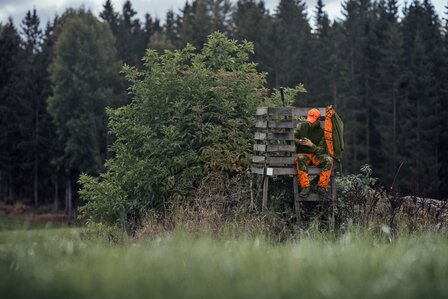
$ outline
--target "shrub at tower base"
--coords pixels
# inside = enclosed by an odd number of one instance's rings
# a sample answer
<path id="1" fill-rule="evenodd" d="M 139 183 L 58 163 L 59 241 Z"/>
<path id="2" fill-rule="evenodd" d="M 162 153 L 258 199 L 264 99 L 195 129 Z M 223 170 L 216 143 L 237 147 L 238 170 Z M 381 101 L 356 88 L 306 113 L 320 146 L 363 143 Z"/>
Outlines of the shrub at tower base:
<path id="1" fill-rule="evenodd" d="M 80 179 L 82 187 L 80 193 L 86 203 L 80 210 L 81 217 L 88 221 L 120 226 L 124 225 L 131 230 L 141 224 L 143 215 L 150 210 L 162 215 L 179 205 L 189 204 L 197 199 L 198 194 L 209 190 L 220 198 L 230 198 L 223 193 L 236 191 L 227 189 L 238 183 L 238 178 L 248 171 L 252 149 L 255 108 L 260 105 L 266 94 L 264 74 L 257 73 L 255 63 L 249 62 L 249 55 L 254 52 L 252 44 L 247 42 L 238 43 L 228 39 L 220 32 L 210 36 L 200 53 L 189 45 L 179 51 L 165 51 L 162 56 L 153 50 L 148 50 L 143 58 L 144 66 L 142 70 L 124 66 L 123 71 L 130 83 L 129 92 L 132 99 L 131 103 L 117 109 L 109 109 L 109 132 L 115 136 L 115 141 L 111 148 L 115 156 L 106 162 L 106 171 L 98 178 L 82 175 Z"/>

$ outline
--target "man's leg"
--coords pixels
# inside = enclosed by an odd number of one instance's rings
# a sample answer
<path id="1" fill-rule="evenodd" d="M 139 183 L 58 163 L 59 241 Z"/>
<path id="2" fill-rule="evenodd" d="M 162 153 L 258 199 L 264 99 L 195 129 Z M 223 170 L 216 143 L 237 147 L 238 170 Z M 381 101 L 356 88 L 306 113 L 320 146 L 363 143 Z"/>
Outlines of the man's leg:
<path id="1" fill-rule="evenodd" d="M 319 168 L 321 169 L 321 171 L 319 177 L 318 187 L 322 188 L 327 189 L 330 180 L 333 162 L 333 160 L 329 155 L 323 154 L 324 155 L 314 156 L 310 158 L 311 162 Z"/>
<path id="2" fill-rule="evenodd" d="M 298 176 L 298 181 L 301 189 L 308 188 L 310 187 L 310 182 L 309 182 L 307 166 L 308 165 L 310 161 L 308 156 L 310 155 L 308 154 L 297 154 L 295 159 Z"/>

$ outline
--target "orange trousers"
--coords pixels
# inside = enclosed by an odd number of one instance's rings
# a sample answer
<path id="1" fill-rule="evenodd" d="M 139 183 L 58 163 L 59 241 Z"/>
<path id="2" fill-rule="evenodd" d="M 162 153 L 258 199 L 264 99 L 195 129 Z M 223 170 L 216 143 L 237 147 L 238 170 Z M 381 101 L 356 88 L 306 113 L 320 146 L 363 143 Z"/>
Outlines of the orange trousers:
<path id="1" fill-rule="evenodd" d="M 307 169 L 309 164 L 311 163 L 321 169 L 320 175 L 319 176 L 318 187 L 327 188 L 330 180 L 333 162 L 332 158 L 327 155 L 319 155 L 304 153 L 297 154 L 295 159 L 298 176 L 298 181 L 301 188 L 305 188 L 310 187 L 310 183 Z"/>

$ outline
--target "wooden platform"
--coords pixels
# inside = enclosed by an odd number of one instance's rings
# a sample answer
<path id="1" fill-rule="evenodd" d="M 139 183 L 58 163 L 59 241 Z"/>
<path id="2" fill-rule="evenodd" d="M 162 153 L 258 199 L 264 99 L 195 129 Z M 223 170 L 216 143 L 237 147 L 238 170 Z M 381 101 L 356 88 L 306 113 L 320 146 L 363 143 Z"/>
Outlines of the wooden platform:
<path id="1" fill-rule="evenodd" d="M 255 124 L 257 131 L 254 136 L 255 142 L 253 149 L 255 154 L 252 157 L 252 173 L 263 176 L 263 197 L 262 206 L 263 210 L 267 209 L 269 190 L 269 177 L 274 176 L 291 176 L 293 185 L 295 208 L 299 219 L 300 217 L 300 204 L 304 202 L 329 201 L 336 202 L 336 189 L 334 179 L 334 168 L 332 173 L 332 177 L 330 182 L 331 192 L 328 197 L 322 198 L 316 193 L 312 193 L 306 198 L 299 197 L 299 188 L 297 178 L 297 172 L 295 164 L 295 153 L 294 130 L 298 123 L 305 122 L 307 113 L 310 108 L 287 107 L 261 107 L 257 109 L 256 115 L 257 119 Z M 314 176 L 319 175 L 320 169 L 313 166 L 308 166 L 308 172 L 310 176 Z M 325 118 L 325 107 L 319 107 L 321 114 L 320 124 L 322 128 Z"/>

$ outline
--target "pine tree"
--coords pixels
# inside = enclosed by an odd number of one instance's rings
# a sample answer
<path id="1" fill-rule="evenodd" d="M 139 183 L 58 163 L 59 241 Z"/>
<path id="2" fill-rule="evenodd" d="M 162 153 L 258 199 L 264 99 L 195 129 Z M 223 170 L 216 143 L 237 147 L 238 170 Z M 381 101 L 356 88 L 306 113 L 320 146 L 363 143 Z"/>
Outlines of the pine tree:
<path id="1" fill-rule="evenodd" d="M 440 133 L 439 123 L 440 115 L 440 103 L 442 99 L 440 78 L 442 74 L 441 67 L 443 63 L 442 42 L 440 32 L 440 23 L 431 3 L 427 1 L 419 2 L 414 0 L 407 10 L 403 22 L 403 40 L 406 80 L 406 97 L 402 104 L 401 119 L 403 119 L 402 131 L 399 137 L 401 147 L 399 151 L 406 160 L 408 166 L 407 170 L 412 178 L 405 187 L 415 194 L 437 196 L 437 191 L 440 183 L 439 179 L 438 148 Z"/>
<path id="2" fill-rule="evenodd" d="M 72 185 L 80 172 L 95 174 L 100 170 L 106 151 L 105 107 L 109 104 L 108 100 L 113 96 L 113 86 L 116 82 L 119 66 L 114 47 L 114 39 L 110 30 L 107 26 L 97 21 L 91 13 L 81 10 L 69 12 L 65 15 L 54 48 L 54 59 L 51 66 L 51 79 L 53 87 L 53 95 L 49 98 L 48 109 L 52 116 L 57 129 L 57 136 L 64 149 L 62 156 L 58 157 L 59 165 L 64 170 L 66 178 L 66 205 L 68 214 L 72 212 Z"/>
<path id="3" fill-rule="evenodd" d="M 398 20 L 398 6 L 396 0 L 389 0 L 387 1 L 381 0 L 375 8 L 377 19 L 374 27 L 376 39 L 375 55 L 378 62 L 378 71 L 374 81 L 374 104 L 373 108 L 374 118 L 374 123 L 379 132 L 379 138 L 373 142 L 378 145 L 372 152 L 372 164 L 378 176 L 382 178 L 384 184 L 391 185 L 399 167 L 401 159 L 398 154 L 398 141 L 397 141 L 400 124 L 399 113 L 398 108 L 403 99 L 404 93 L 402 86 L 404 78 L 402 70 L 404 62 L 403 60 L 402 37 Z M 396 185 L 400 185 L 399 182 L 403 176 L 399 176 Z"/>
<path id="4" fill-rule="evenodd" d="M 375 49 L 375 45 L 376 41 L 373 28 L 374 18 L 372 15 L 372 3 L 368 0 L 349 0 L 343 4 L 343 14 L 345 18 L 342 24 L 342 31 L 344 36 L 341 42 L 338 46 L 339 52 L 339 56 L 342 62 L 340 84 L 340 94 L 339 109 L 344 118 L 346 127 L 351 129 L 345 131 L 346 150 L 344 156 L 345 163 L 349 171 L 357 171 L 364 163 L 371 163 L 371 156 L 372 150 L 376 150 L 371 141 L 377 139 L 377 132 L 372 117 L 373 113 L 374 99 L 374 79 L 377 75 L 377 65 Z"/>
<path id="5" fill-rule="evenodd" d="M 21 186 L 16 180 L 20 172 L 20 156 L 18 152 L 17 146 L 19 142 L 18 136 L 19 130 L 18 114 L 20 110 L 19 102 L 18 86 L 21 76 L 21 54 L 22 50 L 20 46 L 21 40 L 19 35 L 11 19 L 9 19 L 7 24 L 3 25 L 0 22 L 0 196 L 9 201 L 14 201 L 16 198 L 15 194 Z"/>
<path id="6" fill-rule="evenodd" d="M 63 150 L 60 144 L 57 143 L 56 129 L 47 108 L 48 99 L 52 94 L 52 89 L 50 77 L 49 68 L 53 59 L 53 46 L 55 41 L 56 29 L 60 19 L 56 16 L 53 21 L 47 23 L 43 36 L 42 49 L 39 55 L 39 61 L 41 78 L 42 82 L 41 89 L 42 98 L 45 99 L 44 111 L 42 113 L 40 123 L 42 127 L 40 130 L 40 150 L 46 154 L 42 157 L 40 170 L 42 178 L 39 183 L 40 187 L 45 194 L 46 199 L 53 197 L 53 207 L 56 212 L 59 208 L 59 189 L 61 173 L 61 169 L 54 163 L 53 158 L 60 156 Z M 41 182 L 45 179 L 45 183 Z"/>
<path id="7" fill-rule="evenodd" d="M 165 34 L 167 38 L 173 45 L 177 45 L 178 44 L 179 36 L 177 25 L 176 17 L 173 11 L 169 10 L 166 15 L 165 22 L 163 29 Z"/>
<path id="8" fill-rule="evenodd" d="M 272 41 L 274 48 L 273 54 L 275 58 L 274 68 L 275 84 L 276 87 L 285 86 L 296 86 L 299 82 L 309 86 L 309 77 L 307 71 L 311 69 L 308 57 L 313 54 L 309 52 L 311 37 L 311 29 L 307 19 L 306 7 L 305 3 L 300 0 L 281 0 L 276 11 L 274 27 L 274 33 Z"/>
<path id="9" fill-rule="evenodd" d="M 132 66 L 142 66 L 141 59 L 143 57 L 146 47 L 145 38 L 145 34 L 140 23 L 139 19 L 134 17 L 137 13 L 132 7 L 131 3 L 129 0 L 124 3 L 118 24 L 117 35 L 115 35 L 117 42 L 117 50 L 119 58 L 125 63 Z"/>
<path id="10" fill-rule="evenodd" d="M 332 81 L 336 50 L 334 46 L 334 42 L 330 35 L 332 30 L 328 16 L 324 9 L 324 5 L 322 0 L 317 1 L 315 13 L 315 29 L 313 33 L 311 47 L 308 51 L 314 54 L 309 58 L 311 67 L 308 71 L 309 81 L 307 88 L 308 94 L 304 105 L 308 106 L 326 106 L 330 104 L 334 104 L 332 88 Z"/>
<path id="11" fill-rule="evenodd" d="M 33 201 L 36 207 L 39 203 L 39 185 L 44 185 L 39 182 L 43 161 L 48 161 L 48 153 L 46 149 L 44 136 L 48 127 L 49 118 L 46 109 L 46 95 L 42 93 L 45 89 L 44 82 L 46 72 L 45 65 L 42 65 L 42 50 L 43 34 L 39 27 L 40 22 L 35 10 L 32 12 L 28 11 L 22 22 L 21 29 L 24 38 L 23 43 L 22 72 L 24 75 L 20 83 L 20 90 L 21 116 L 19 120 L 21 127 L 21 140 L 19 144 L 19 149 L 22 159 L 22 163 L 21 167 L 26 178 L 26 185 L 33 186 Z"/>
<path id="12" fill-rule="evenodd" d="M 440 132 L 438 149 L 439 153 L 439 177 L 442 182 L 439 186 L 439 196 L 442 198 L 448 198 L 448 184 L 443 183 L 448 176 L 448 155 L 447 151 L 448 147 L 448 122 L 446 121 L 448 118 L 448 5 L 447 3 L 444 24 L 444 29 L 443 44 L 444 44 L 442 56 L 444 60 L 442 64 L 443 68 L 443 73 L 440 79 L 444 84 L 441 86 L 440 109 Z"/>
<path id="13" fill-rule="evenodd" d="M 259 71 L 272 72 L 274 68 L 274 63 L 272 55 L 273 47 L 271 40 L 273 32 L 273 25 L 272 18 L 266 9 L 263 1 L 247 0 L 239 0 L 236 4 L 232 17 L 233 29 L 232 36 L 239 40 L 247 40 L 253 42 L 255 53 L 253 58 L 258 64 Z M 274 87 L 273 77 L 269 75 L 268 81 L 269 87 Z"/>
<path id="14" fill-rule="evenodd" d="M 316 5 L 316 9 L 315 14 L 316 14 L 315 19 L 315 25 L 316 27 L 315 32 L 318 37 L 321 38 L 327 37 L 329 35 L 330 25 L 330 21 L 328 17 L 328 15 L 324 10 L 324 5 L 322 0 L 318 0 Z"/>
<path id="15" fill-rule="evenodd" d="M 209 5 L 209 9 L 212 22 L 211 26 L 211 32 L 219 31 L 226 34 L 230 34 L 231 10 L 232 6 L 229 0 L 208 0 Z"/>
<path id="16" fill-rule="evenodd" d="M 102 20 L 108 24 L 115 38 L 117 38 L 118 34 L 119 20 L 119 13 L 115 11 L 112 3 L 111 0 L 106 0 L 106 1 L 103 5 L 103 10 L 99 15 Z"/>
<path id="17" fill-rule="evenodd" d="M 150 14 L 145 14 L 144 33 L 144 43 L 146 47 L 147 47 L 151 39 L 151 37 L 155 35 L 155 34 L 159 34 L 162 30 L 161 26 L 160 25 L 160 20 L 157 18 L 153 20 Z"/>
<path id="18" fill-rule="evenodd" d="M 179 38 L 180 36 L 179 46 L 182 47 L 189 43 L 198 48 L 202 47 L 206 40 L 208 35 L 212 32 L 212 19 L 210 15 L 209 5 L 207 0 L 193 0 L 191 5 L 187 1 L 181 12 L 178 23 L 179 31 Z"/>

